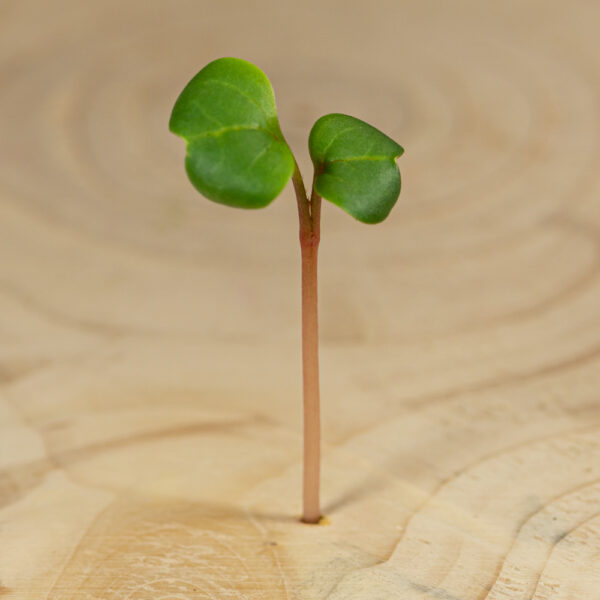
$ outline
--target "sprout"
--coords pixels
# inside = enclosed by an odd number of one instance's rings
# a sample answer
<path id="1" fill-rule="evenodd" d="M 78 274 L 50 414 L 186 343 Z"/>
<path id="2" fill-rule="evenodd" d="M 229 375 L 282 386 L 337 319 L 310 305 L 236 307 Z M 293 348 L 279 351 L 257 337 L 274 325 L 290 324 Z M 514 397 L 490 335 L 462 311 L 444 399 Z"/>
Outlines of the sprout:
<path id="1" fill-rule="evenodd" d="M 296 161 L 280 129 L 272 86 L 264 73 L 249 62 L 235 58 L 221 58 L 208 64 L 189 82 L 175 103 L 170 120 L 170 130 L 185 140 L 187 149 L 185 165 L 189 179 L 199 192 L 210 200 L 237 208 L 262 208 L 272 203 L 291 178 L 296 192 L 300 225 L 300 240 L 302 263 L 302 340 L 304 421 L 303 522 L 318 523 L 321 517 L 319 495 L 320 469 L 320 425 L 317 272 L 321 199 L 327 199 L 363 223 L 379 223 L 387 217 L 397 200 L 401 185 L 400 174 L 395 160 L 403 153 L 402 147 L 374 127 L 356 118 L 341 114 L 329 114 L 318 119 L 310 132 L 309 149 L 314 168 L 313 187 L 308 195 Z"/>

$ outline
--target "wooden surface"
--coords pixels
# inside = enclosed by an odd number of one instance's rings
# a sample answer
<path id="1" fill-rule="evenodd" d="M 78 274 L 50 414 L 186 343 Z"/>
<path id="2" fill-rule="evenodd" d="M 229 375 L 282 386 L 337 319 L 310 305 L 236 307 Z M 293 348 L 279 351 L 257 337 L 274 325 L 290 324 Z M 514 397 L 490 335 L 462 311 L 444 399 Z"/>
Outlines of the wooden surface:
<path id="1" fill-rule="evenodd" d="M 327 2 L 33 1 L 2 0 L 0 8 L 0 592 L 1 600 L 355 600 L 597 600 L 600 596 L 600 44 L 597 33 L 600 5 L 590 1 Z M 204 201 L 183 176 L 183 144 L 166 130 L 169 111 L 179 90 L 204 63 L 223 55 L 242 56 L 260 65 L 274 81 L 283 129 L 309 178 L 306 139 L 313 121 L 329 111 L 347 112 L 372 122 L 404 144 L 402 197 L 390 219 L 378 227 L 361 226 L 331 204 L 324 207 L 321 255 L 322 381 L 324 433 L 323 494 L 328 526 L 299 525 L 301 438 L 299 315 L 299 257 L 296 214 L 291 187 L 267 210 L 235 211 Z"/>

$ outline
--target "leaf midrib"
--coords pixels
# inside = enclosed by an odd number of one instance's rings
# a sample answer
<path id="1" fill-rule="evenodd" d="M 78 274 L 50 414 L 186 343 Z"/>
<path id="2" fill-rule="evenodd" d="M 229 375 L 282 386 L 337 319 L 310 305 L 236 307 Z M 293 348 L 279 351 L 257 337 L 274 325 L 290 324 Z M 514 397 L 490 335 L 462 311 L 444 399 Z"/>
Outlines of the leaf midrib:
<path id="1" fill-rule="evenodd" d="M 200 133 L 186 136 L 187 141 L 192 141 L 196 139 L 208 137 L 219 137 L 225 133 L 233 131 L 259 131 L 265 133 L 270 136 L 276 141 L 279 141 L 275 134 L 267 129 L 257 126 L 226 126 L 219 129 L 207 131 Z"/>
<path id="2" fill-rule="evenodd" d="M 392 161 L 393 163 L 394 158 L 387 156 L 364 156 L 362 157 L 352 157 L 329 160 L 325 160 L 325 164 L 330 164 L 338 162 L 342 162 L 365 161 Z"/>

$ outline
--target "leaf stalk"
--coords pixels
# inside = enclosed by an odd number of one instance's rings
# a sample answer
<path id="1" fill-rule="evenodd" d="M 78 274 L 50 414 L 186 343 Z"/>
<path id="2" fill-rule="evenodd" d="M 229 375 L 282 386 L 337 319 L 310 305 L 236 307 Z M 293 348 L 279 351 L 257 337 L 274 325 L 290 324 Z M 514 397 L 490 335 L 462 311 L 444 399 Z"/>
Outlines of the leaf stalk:
<path id="1" fill-rule="evenodd" d="M 309 200 L 299 169 L 296 163 L 293 178 L 293 182 L 298 204 L 300 227 L 299 233 L 301 252 L 302 276 L 302 347 L 303 383 L 304 445 L 303 478 L 303 507 L 302 522 L 315 524 L 321 519 L 320 505 L 320 429 L 319 349 L 318 334 L 318 251 L 320 239 L 320 218 L 321 198 L 315 191 L 314 182 Z"/>

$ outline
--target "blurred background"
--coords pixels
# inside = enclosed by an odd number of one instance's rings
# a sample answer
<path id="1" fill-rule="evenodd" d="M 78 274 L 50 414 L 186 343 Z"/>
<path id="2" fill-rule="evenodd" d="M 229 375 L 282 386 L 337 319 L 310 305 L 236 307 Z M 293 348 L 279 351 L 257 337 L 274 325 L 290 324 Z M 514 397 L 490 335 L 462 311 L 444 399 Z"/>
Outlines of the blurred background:
<path id="1" fill-rule="evenodd" d="M 401 197 L 391 217 L 378 227 L 362 226 L 332 205 L 324 206 L 321 259 L 321 337 L 324 345 L 351 347 L 386 344 L 415 357 L 426 373 L 399 360 L 405 386 L 422 377 L 414 391 L 433 393 L 442 389 L 430 378 L 431 361 L 452 362 L 462 386 L 480 380 L 475 363 L 498 359 L 520 372 L 537 348 L 561 347 L 578 310 L 569 305 L 595 280 L 598 263 L 598 59 L 595 3 L 501 2 L 378 2 L 361 8 L 341 2 L 67 2 L 5 2 L 1 3 L 0 168 L 3 330 L 2 363 L 8 374 L 82 350 L 97 341 L 133 336 L 261 345 L 274 349 L 290 344 L 289 366 L 296 366 L 299 337 L 299 266 L 296 207 L 291 184 L 269 208 L 254 212 L 230 210 L 205 200 L 190 185 L 183 170 L 184 146 L 166 127 L 174 100 L 188 80 L 209 61 L 227 55 L 242 57 L 262 67 L 274 84 L 282 128 L 300 162 L 306 181 L 312 178 L 306 138 L 315 119 L 329 112 L 344 112 L 370 122 L 400 142 L 407 150 L 398 163 L 404 180 Z M 559 331 L 533 319 L 561 309 Z M 524 358 L 516 331 L 526 336 L 531 346 Z M 495 365 L 483 366 L 485 377 L 496 376 Z"/>
<path id="2" fill-rule="evenodd" d="M 320 289 L 324 439 L 331 452 L 360 443 L 365 460 L 423 490 L 431 490 L 492 443 L 521 443 L 531 427 L 539 432 L 597 416 L 600 343 L 600 171 L 599 167 L 600 5 L 592 1 L 377 0 L 360 4 L 337 1 L 145 1 L 0 0 L 0 391 L 4 400 L 4 463 L 14 466 L 45 456 L 83 482 L 118 494 L 186 493 L 193 476 L 205 477 L 212 463 L 190 446 L 191 472 L 172 459 L 140 467 L 143 454 L 96 457 L 106 440 L 129 439 L 161 424 L 174 428 L 212 414 L 247 418 L 257 420 L 267 445 L 255 454 L 234 437 L 216 479 L 197 493 L 207 501 L 248 491 L 248 480 L 292 462 L 299 469 L 300 397 L 300 273 L 296 207 L 291 184 L 266 210 L 241 212 L 212 203 L 199 196 L 184 176 L 184 144 L 167 130 L 172 104 L 189 79 L 208 62 L 222 56 L 238 56 L 259 65 L 273 82 L 282 127 L 308 182 L 312 177 L 306 142 L 314 120 L 329 112 L 343 112 L 370 122 L 405 147 L 399 162 L 404 185 L 396 208 L 381 226 L 364 226 L 328 202 L 323 206 Z M 330 508 L 353 510 L 350 491 L 325 483 Z M 28 491 L 44 481 L 45 474 L 20 475 L 13 476 Z M 17 581 L 43 581 L 33 562 L 19 571 Z M 421 406 L 433 411 L 409 423 L 399 417 Z M 58 551 L 49 543 L 36 546 L 41 557 Z M 82 459 L 71 460 L 85 444 L 97 444 Z M 425 465 L 414 457 L 428 450 L 436 454 Z M 13 547 L 28 548 L 25 536 L 14 535 Z M 372 555 L 389 556 L 391 539 Z M 385 435 L 377 428 L 387 421 L 397 428 Z M 493 568 L 477 570 L 489 585 Z M 293 475 L 289 497 L 300 500 Z M 452 406 L 439 417 L 436 406 Z M 278 428 L 292 432 L 291 443 Z"/>
<path id="3" fill-rule="evenodd" d="M 585 243 L 567 244 L 574 226 L 562 221 L 567 209 L 587 220 L 586 203 L 597 191 L 597 43 L 594 36 L 595 5 L 583 2 L 568 7 L 544 2 L 377 2 L 366 9 L 340 3 L 232 2 L 3 2 L 2 7 L 1 139 L 4 259 L 1 278 L 14 295 L 40 303 L 43 311 L 88 329 L 202 335 L 206 339 L 297 338 L 298 289 L 295 201 L 290 187 L 267 211 L 228 211 L 197 196 L 182 171 L 184 147 L 166 128 L 173 101 L 188 80 L 207 62 L 225 55 L 240 56 L 260 66 L 273 81 L 283 128 L 310 182 L 307 137 L 314 120 L 327 112 L 344 112 L 372 122 L 407 148 L 400 164 L 404 182 L 401 198 L 391 218 L 380 227 L 361 227 L 332 206 L 325 207 L 322 261 L 323 341 L 434 338 L 526 312 L 575 283 L 595 254 Z"/>

